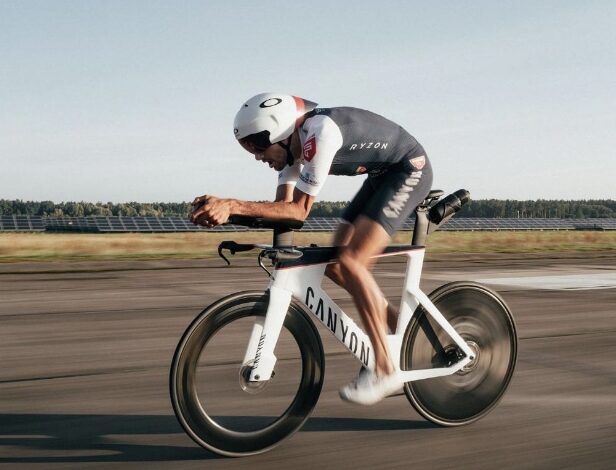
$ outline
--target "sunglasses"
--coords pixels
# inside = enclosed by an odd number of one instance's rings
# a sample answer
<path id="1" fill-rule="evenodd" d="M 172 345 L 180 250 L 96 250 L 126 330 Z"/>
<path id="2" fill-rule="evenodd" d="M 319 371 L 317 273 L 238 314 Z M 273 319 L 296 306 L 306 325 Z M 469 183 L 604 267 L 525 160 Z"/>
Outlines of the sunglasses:
<path id="1" fill-rule="evenodd" d="M 266 150 L 273 145 L 270 141 L 270 131 L 262 131 L 262 132 L 250 135 L 243 138 L 239 139 L 240 144 L 247 150 L 252 153 L 258 153 L 262 152 Z"/>

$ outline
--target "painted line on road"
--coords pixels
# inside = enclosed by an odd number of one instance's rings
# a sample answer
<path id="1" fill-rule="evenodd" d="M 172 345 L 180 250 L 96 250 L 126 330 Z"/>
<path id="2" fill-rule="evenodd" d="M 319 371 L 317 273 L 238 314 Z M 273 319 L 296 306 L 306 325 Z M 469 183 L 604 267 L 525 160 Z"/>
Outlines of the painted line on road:
<path id="1" fill-rule="evenodd" d="M 590 274 L 586 273 L 569 275 L 532 276 L 479 279 L 474 279 L 478 282 L 487 284 L 535 289 L 554 290 L 578 290 L 607 289 L 616 288 L 616 271 L 612 272 L 606 272 Z"/>

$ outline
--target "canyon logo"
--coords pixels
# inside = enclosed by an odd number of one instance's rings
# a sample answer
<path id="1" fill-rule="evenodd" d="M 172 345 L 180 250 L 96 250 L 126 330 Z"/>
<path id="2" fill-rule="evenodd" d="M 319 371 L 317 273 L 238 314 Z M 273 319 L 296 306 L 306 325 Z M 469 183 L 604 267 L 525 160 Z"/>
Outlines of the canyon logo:
<path id="1" fill-rule="evenodd" d="M 305 304 L 321 321 L 332 333 L 342 340 L 342 341 L 353 354 L 357 356 L 358 349 L 360 354 L 359 359 L 364 365 L 368 366 L 370 354 L 370 346 L 362 340 L 360 341 L 357 333 L 353 331 L 349 331 L 349 325 L 345 324 L 340 314 L 332 310 L 331 306 L 326 306 L 322 298 L 316 299 L 315 305 L 315 292 L 313 288 L 309 286 L 306 291 Z M 327 307 L 327 314 L 324 312 Z M 339 334 L 336 334 L 338 330 Z"/>

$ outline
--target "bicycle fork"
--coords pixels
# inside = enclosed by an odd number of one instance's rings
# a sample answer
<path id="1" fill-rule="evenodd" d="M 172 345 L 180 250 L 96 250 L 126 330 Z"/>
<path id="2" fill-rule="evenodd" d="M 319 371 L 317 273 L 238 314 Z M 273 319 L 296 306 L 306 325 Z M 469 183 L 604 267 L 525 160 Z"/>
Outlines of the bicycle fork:
<path id="1" fill-rule="evenodd" d="M 292 295 L 291 291 L 277 287 L 272 283 L 269 288 L 269 301 L 267 311 L 265 317 L 258 317 L 255 321 L 249 342 L 244 358 L 243 365 L 252 365 L 249 381 L 265 381 L 270 379 L 276 362 L 276 358 L 274 354 L 274 349 L 277 343 L 291 300 Z"/>
<path id="2" fill-rule="evenodd" d="M 375 363 L 373 348 L 368 337 L 359 326 L 338 307 L 320 287 L 325 268 L 324 263 L 320 265 L 277 271 L 269 287 L 269 303 L 265 317 L 257 317 L 255 322 L 244 358 L 243 366 L 252 366 L 249 381 L 259 381 L 270 380 L 276 361 L 274 352 L 292 297 L 312 299 L 305 307 L 334 335 L 366 367 L 373 370 Z"/>

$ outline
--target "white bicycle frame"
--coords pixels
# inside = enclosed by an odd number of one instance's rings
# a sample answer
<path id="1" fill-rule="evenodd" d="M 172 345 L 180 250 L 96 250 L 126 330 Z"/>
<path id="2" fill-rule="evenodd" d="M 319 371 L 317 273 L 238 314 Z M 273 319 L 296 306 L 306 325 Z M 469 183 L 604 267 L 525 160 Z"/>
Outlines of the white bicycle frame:
<path id="1" fill-rule="evenodd" d="M 323 263 L 275 269 L 269 287 L 269 303 L 265 317 L 258 317 L 254 325 L 244 358 L 243 365 L 253 365 L 249 381 L 264 381 L 270 378 L 276 362 L 274 351 L 292 297 L 305 305 L 351 353 L 369 369 L 374 371 L 375 357 L 369 337 L 357 324 L 340 309 L 321 287 L 326 265 L 337 261 L 333 260 Z M 395 334 L 387 335 L 389 351 L 396 368 L 405 382 L 454 374 L 473 360 L 473 352 L 427 296 L 419 287 L 425 251 L 424 247 L 413 247 L 408 250 L 376 256 L 406 255 L 408 259 L 398 320 Z M 437 322 L 466 356 L 451 366 L 418 370 L 400 371 L 400 361 L 394 358 L 401 358 L 403 336 L 414 313 L 419 305 Z"/>

